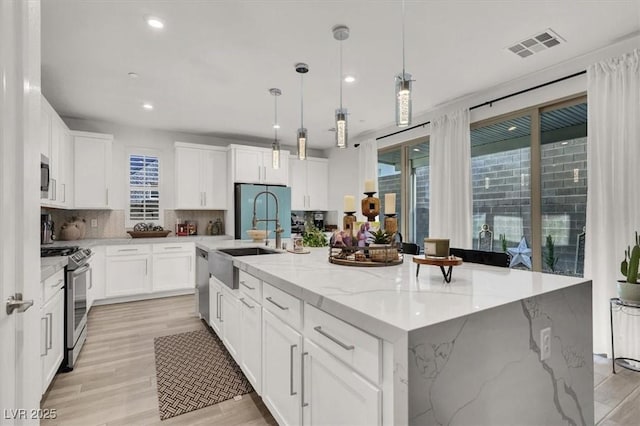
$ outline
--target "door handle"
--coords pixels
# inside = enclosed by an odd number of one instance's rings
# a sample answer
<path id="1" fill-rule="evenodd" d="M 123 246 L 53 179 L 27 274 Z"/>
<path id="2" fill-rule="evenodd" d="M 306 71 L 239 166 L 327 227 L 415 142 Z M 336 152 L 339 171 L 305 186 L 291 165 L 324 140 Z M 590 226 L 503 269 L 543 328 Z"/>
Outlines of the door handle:
<path id="1" fill-rule="evenodd" d="M 33 300 L 22 300 L 22 293 L 15 293 L 15 295 L 10 296 L 6 301 L 6 312 L 9 316 L 15 311 L 22 313 L 29 309 L 33 304 Z"/>
<path id="2" fill-rule="evenodd" d="M 53 314 L 51 313 L 47 313 L 48 321 L 48 328 L 49 330 L 48 335 L 48 339 L 47 350 L 52 349 L 52 324 L 53 320 L 52 318 Z"/>
<path id="3" fill-rule="evenodd" d="M 348 350 L 353 350 L 355 349 L 354 345 L 348 345 L 342 342 L 338 339 L 323 330 L 322 330 L 321 326 L 317 326 L 313 329 L 325 337 L 342 347 L 343 349 Z"/>
<path id="4" fill-rule="evenodd" d="M 297 392 L 294 392 L 293 387 L 294 387 L 293 368 L 293 350 L 298 347 L 295 344 L 290 346 L 290 396 L 298 395 L 297 394 Z"/>
<path id="5" fill-rule="evenodd" d="M 106 204 L 108 207 L 109 203 L 109 189 L 107 188 L 105 189 L 106 195 Z"/>
<path id="6" fill-rule="evenodd" d="M 63 198 L 62 202 L 65 203 L 66 203 L 66 184 L 62 184 L 63 194 Z"/>
<path id="7" fill-rule="evenodd" d="M 267 297 L 266 300 L 267 300 L 282 310 L 287 310 L 290 308 L 286 307 L 285 307 L 274 301 L 271 297 Z"/>
<path id="8" fill-rule="evenodd" d="M 246 306 L 251 309 L 253 309 L 256 307 L 254 306 L 253 306 L 247 303 L 244 298 L 240 298 L 240 301 Z"/>
<path id="9" fill-rule="evenodd" d="M 309 352 L 303 352 L 301 359 L 301 406 L 306 408 L 309 404 L 305 402 L 305 381 L 304 360 L 306 355 L 307 357 L 308 353 Z"/>
<path id="10" fill-rule="evenodd" d="M 42 327 L 42 320 L 46 321 L 45 322 L 45 329 L 44 334 L 45 332 L 44 343 L 44 348 L 42 348 L 42 341 L 41 344 L 41 351 L 40 356 L 45 356 L 48 354 L 48 350 L 46 342 L 47 342 L 48 327 L 47 322 L 48 322 L 48 318 L 45 316 L 46 317 L 41 317 L 41 325 Z M 44 349 L 44 353 L 42 353 L 42 349 Z M 41 327 L 41 332 L 42 332 L 42 328 Z"/>
<path id="11" fill-rule="evenodd" d="M 223 318 L 222 317 L 223 313 L 222 308 L 222 299 L 223 295 L 224 294 L 220 293 L 220 305 L 219 310 L 220 318 L 220 322 L 224 322 Z"/>
<path id="12" fill-rule="evenodd" d="M 239 283 L 245 287 L 251 290 L 255 290 L 255 287 L 250 287 L 252 286 L 247 285 L 245 281 L 240 281 Z"/>
<path id="13" fill-rule="evenodd" d="M 204 198 L 204 202 L 203 206 L 206 206 L 207 205 L 207 201 L 206 192 L 203 192 Z"/>

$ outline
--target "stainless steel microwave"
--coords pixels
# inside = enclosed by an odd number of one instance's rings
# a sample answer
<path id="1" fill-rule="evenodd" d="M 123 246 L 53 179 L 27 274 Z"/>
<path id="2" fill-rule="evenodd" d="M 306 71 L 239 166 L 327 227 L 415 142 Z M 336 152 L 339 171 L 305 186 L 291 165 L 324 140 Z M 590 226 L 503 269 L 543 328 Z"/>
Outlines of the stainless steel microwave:
<path id="1" fill-rule="evenodd" d="M 40 188 L 41 192 L 40 196 L 42 200 L 48 198 L 49 194 L 50 177 L 49 160 L 47 157 L 41 154 L 40 172 L 41 172 L 41 184 Z"/>

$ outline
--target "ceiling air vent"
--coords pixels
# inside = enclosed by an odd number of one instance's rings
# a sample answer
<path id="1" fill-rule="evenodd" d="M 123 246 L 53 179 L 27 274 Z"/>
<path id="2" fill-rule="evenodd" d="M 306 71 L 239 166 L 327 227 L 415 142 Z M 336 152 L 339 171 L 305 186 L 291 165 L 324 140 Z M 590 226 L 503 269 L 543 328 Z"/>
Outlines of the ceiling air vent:
<path id="1" fill-rule="evenodd" d="M 551 29 L 547 29 L 542 32 L 521 41 L 507 48 L 510 51 L 522 58 L 526 58 L 534 54 L 558 45 L 566 41 Z"/>

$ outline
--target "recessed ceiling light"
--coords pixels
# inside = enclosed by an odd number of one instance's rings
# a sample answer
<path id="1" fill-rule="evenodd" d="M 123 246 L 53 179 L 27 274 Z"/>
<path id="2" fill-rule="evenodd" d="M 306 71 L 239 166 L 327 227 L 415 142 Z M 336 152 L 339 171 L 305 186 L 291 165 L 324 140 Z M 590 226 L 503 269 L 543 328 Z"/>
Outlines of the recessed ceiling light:
<path id="1" fill-rule="evenodd" d="M 273 127 L 275 129 L 280 129 L 280 125 L 278 124 L 274 124 Z"/>
<path id="2" fill-rule="evenodd" d="M 129 72 L 128 75 L 130 78 L 134 79 L 139 77 L 139 75 L 137 73 L 133 72 Z"/>
<path id="3" fill-rule="evenodd" d="M 561 145 L 566 145 L 569 143 L 566 141 L 564 142 L 562 142 Z"/>
<path id="4" fill-rule="evenodd" d="M 421 150 L 418 148 L 413 148 L 413 151 L 418 152 Z"/>
<path id="5" fill-rule="evenodd" d="M 516 129 L 518 127 L 514 126 L 512 126 L 508 128 L 508 131 L 512 131 Z"/>
<path id="6" fill-rule="evenodd" d="M 153 110 L 153 108 L 154 108 L 152 104 L 148 103 L 144 103 L 142 106 L 144 109 L 149 110 Z"/>
<path id="7" fill-rule="evenodd" d="M 147 20 L 147 24 L 151 27 L 155 29 L 160 29 L 164 28 L 164 22 L 158 18 L 154 17 L 149 17 Z"/>
<path id="8" fill-rule="evenodd" d="M 351 76 L 349 75 L 344 78 L 344 81 L 348 83 L 352 83 L 356 80 L 354 76 Z"/>

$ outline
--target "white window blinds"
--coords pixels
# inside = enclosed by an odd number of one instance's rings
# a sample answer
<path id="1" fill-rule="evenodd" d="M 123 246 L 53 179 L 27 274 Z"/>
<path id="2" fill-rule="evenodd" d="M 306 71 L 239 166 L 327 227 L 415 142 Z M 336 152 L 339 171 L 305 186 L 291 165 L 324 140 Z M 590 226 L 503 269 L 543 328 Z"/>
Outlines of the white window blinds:
<path id="1" fill-rule="evenodd" d="M 154 156 L 130 154 L 129 159 L 129 220 L 133 222 L 158 222 L 160 218 L 159 205 L 159 164 L 158 157 Z"/>

